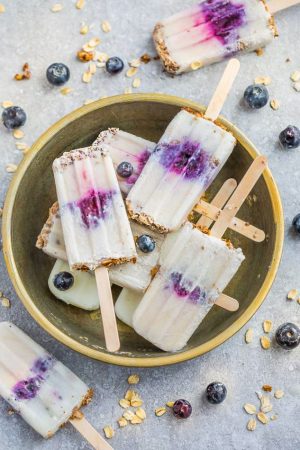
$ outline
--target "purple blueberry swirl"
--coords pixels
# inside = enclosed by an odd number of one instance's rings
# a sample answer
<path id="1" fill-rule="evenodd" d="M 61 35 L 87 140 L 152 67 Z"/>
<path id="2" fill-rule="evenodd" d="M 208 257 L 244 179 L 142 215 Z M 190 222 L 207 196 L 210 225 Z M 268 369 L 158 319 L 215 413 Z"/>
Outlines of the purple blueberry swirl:
<path id="1" fill-rule="evenodd" d="M 182 273 L 178 272 L 172 272 L 170 275 L 170 283 L 168 287 L 179 297 L 187 300 L 196 305 L 199 304 L 205 304 L 207 301 L 207 295 L 206 291 L 201 289 L 200 286 L 194 286 L 194 284 L 190 279 L 184 278 Z"/>

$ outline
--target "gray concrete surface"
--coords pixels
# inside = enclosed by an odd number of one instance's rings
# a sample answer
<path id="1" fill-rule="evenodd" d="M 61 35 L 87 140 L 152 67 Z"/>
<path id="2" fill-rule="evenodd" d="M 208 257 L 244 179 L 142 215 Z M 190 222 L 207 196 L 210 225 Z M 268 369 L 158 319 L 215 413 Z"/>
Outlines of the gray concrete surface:
<path id="1" fill-rule="evenodd" d="M 286 301 L 286 293 L 293 288 L 299 288 L 300 240 L 289 231 L 293 216 L 300 211 L 299 187 L 300 171 L 300 150 L 283 151 L 278 148 L 278 132 L 289 124 L 300 125 L 300 94 L 293 90 L 289 76 L 292 71 L 300 68 L 299 52 L 300 6 L 278 14 L 279 38 L 270 45 L 262 57 L 252 54 L 241 57 L 241 71 L 223 113 L 240 127 L 269 159 L 269 164 L 280 190 L 284 207 L 286 227 L 283 257 L 276 280 L 267 299 L 248 325 L 222 346 L 204 357 L 172 367 L 140 370 L 109 366 L 86 358 L 70 350 L 54 340 L 33 321 L 18 299 L 9 279 L 1 255 L 0 288 L 11 301 L 11 309 L 0 308 L 0 320 L 12 320 L 65 363 L 95 389 L 95 400 L 86 410 L 87 417 L 100 430 L 107 424 L 112 424 L 118 431 L 110 443 L 118 450 L 137 449 L 149 450 L 160 449 L 263 450 L 267 449 L 292 450 L 300 448 L 299 422 L 300 371 L 299 350 L 285 352 L 275 348 L 263 352 L 259 344 L 263 320 L 272 319 L 275 327 L 286 321 L 299 322 L 300 304 Z M 80 11 L 74 7 L 75 0 L 60 0 L 65 9 L 55 15 L 49 8 L 56 2 L 39 0 L 21 1 L 2 0 L 6 7 L 6 12 L 0 15 L 1 44 L 0 59 L 0 101 L 9 100 L 23 107 L 28 115 L 23 142 L 30 144 L 46 129 L 59 118 L 83 104 L 86 99 L 121 93 L 132 82 L 122 74 L 112 78 L 99 70 L 90 84 L 81 83 L 83 65 L 74 59 L 76 52 L 89 37 L 98 36 L 102 39 L 101 49 L 112 55 L 119 55 L 127 61 L 146 52 L 153 53 L 150 32 L 157 19 L 194 2 L 187 0 L 145 1 L 87 0 L 85 8 Z M 209 67 L 203 70 L 176 78 L 166 77 L 157 61 L 141 67 L 139 73 L 142 83 L 138 91 L 176 94 L 206 104 L 224 68 L 224 63 Z M 88 449 L 89 447 L 69 425 L 49 441 L 44 441 L 16 415 L 8 415 L 8 405 L 0 400 L 0 449 L 12 450 L 47 449 Z M 144 424 L 118 430 L 115 423 L 122 411 L 117 403 L 127 387 L 126 378 L 132 372 L 140 373 L 141 381 L 138 389 L 145 401 L 148 418 Z M 279 419 L 265 426 L 259 423 L 253 433 L 246 430 L 247 416 L 241 408 L 247 402 L 258 404 L 255 393 L 265 382 L 285 391 L 284 399 L 272 401 Z M 248 111 L 239 104 L 245 87 L 261 74 L 271 76 L 270 95 L 281 102 L 279 110 L 275 112 L 268 106 L 259 111 Z M 5 170 L 6 163 L 18 163 L 23 155 L 15 148 L 15 139 L 0 125 L 1 178 L 0 195 L 2 203 L 11 177 Z M 72 75 L 69 85 L 74 91 L 65 97 L 46 83 L 45 74 L 46 66 L 55 61 L 62 61 L 69 65 Z M 187 399 L 193 404 L 193 414 L 188 421 L 177 421 L 169 414 L 157 419 L 152 411 L 166 401 L 182 397 Z M 215 379 L 222 380 L 228 388 L 228 398 L 221 406 L 212 407 L 203 400 L 203 393 L 207 384 Z M 30 81 L 15 82 L 12 78 L 26 60 L 30 63 L 33 75 Z M 244 344 L 244 332 L 248 326 L 254 327 L 256 337 L 251 345 Z M 86 36 L 79 35 L 81 21 L 94 25 L 92 32 Z M 109 20 L 112 26 L 112 33 L 104 34 L 99 27 L 102 20 Z"/>

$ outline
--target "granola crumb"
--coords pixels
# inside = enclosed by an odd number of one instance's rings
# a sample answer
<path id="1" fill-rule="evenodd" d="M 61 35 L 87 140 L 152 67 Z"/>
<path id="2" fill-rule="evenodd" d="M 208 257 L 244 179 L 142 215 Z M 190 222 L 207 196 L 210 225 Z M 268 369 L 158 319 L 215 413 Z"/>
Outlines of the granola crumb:
<path id="1" fill-rule="evenodd" d="M 85 62 L 91 61 L 93 58 L 93 52 L 89 51 L 79 50 L 77 53 L 77 57 L 80 61 Z"/>
<path id="2" fill-rule="evenodd" d="M 140 58 L 141 62 L 145 64 L 148 64 L 151 60 L 151 56 L 148 54 L 147 53 L 143 54 Z"/>
<path id="3" fill-rule="evenodd" d="M 263 385 L 262 388 L 265 392 L 271 392 L 272 390 L 272 386 L 268 385 Z"/>
<path id="4" fill-rule="evenodd" d="M 257 55 L 258 56 L 262 56 L 264 53 L 264 49 L 263 48 L 259 48 L 255 50 L 255 51 Z"/>
<path id="5" fill-rule="evenodd" d="M 138 384 L 140 380 L 139 377 L 139 375 L 135 374 L 133 374 L 129 376 L 127 380 L 128 382 L 128 384 L 133 385 Z"/>
<path id="6" fill-rule="evenodd" d="M 20 81 L 20 80 L 29 79 L 31 78 L 31 73 L 29 68 L 29 64 L 27 63 L 25 63 L 22 68 L 22 73 L 19 73 L 15 74 L 14 79 Z"/>

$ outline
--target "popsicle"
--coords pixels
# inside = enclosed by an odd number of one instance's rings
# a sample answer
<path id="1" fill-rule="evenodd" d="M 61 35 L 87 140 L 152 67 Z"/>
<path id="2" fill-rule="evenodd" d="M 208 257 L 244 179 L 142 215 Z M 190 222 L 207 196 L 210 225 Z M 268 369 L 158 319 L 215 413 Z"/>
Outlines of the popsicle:
<path id="1" fill-rule="evenodd" d="M 203 118 L 196 113 L 182 110 L 177 114 L 168 126 L 126 199 L 128 213 L 131 218 L 163 233 L 176 230 L 185 222 L 188 214 L 203 193 L 213 181 L 229 157 L 235 145 L 236 141 L 232 134 L 214 123 L 217 117 L 239 69 L 239 61 L 232 59 L 228 64 Z"/>
<path id="2" fill-rule="evenodd" d="M 231 220 L 243 203 L 256 182 L 266 167 L 266 159 L 262 157 L 257 157 L 250 167 L 213 226 L 209 236 L 187 222 L 179 231 L 169 234 L 163 244 L 159 262 L 160 268 L 134 313 L 133 318 L 133 326 L 136 332 L 159 348 L 165 351 L 177 351 L 183 348 L 224 289 L 234 276 L 243 260 L 244 256 L 241 249 L 236 249 L 221 239 Z"/>
<path id="3" fill-rule="evenodd" d="M 99 303 L 98 295 L 95 277 L 92 272 L 88 272 L 78 271 L 70 269 L 69 264 L 63 260 L 57 259 L 50 274 L 48 281 L 49 291 L 58 299 L 66 303 L 82 309 L 89 310 L 89 311 L 98 309 Z"/>
<path id="4" fill-rule="evenodd" d="M 277 31 L 272 14 L 290 6 L 298 4 L 300 0 L 273 0 L 268 3 L 264 0 L 202 0 L 196 4 L 168 18 L 157 23 L 154 29 L 153 38 L 159 56 L 166 71 L 173 74 L 178 74 L 194 70 L 222 60 L 239 52 L 249 52 L 264 47 L 272 41 L 273 37 L 277 35 Z"/>
<path id="5" fill-rule="evenodd" d="M 120 345 L 107 267 L 113 265 L 136 260 L 136 250 L 125 208 L 111 158 L 106 150 L 97 150 L 97 139 L 90 148 L 74 150 L 64 154 L 53 162 L 53 168 L 68 261 L 71 269 L 88 270 L 94 270 L 98 289 L 106 346 L 109 351 L 115 351 L 119 349 Z"/>
<path id="6" fill-rule="evenodd" d="M 84 417 L 77 419 L 82 414 L 76 414 L 80 407 L 89 404 L 93 391 L 70 370 L 50 354 L 12 323 L 6 322 L 0 322 L 0 394 L 12 407 L 34 430 L 45 438 L 49 438 L 55 434 L 62 425 L 69 421 L 90 443 L 97 450 L 113 449 L 87 421 Z"/>
<path id="7" fill-rule="evenodd" d="M 109 152 L 115 168 L 121 191 L 122 191 L 126 196 L 139 176 L 150 155 L 154 149 L 155 143 L 129 133 L 123 131 L 117 128 L 109 128 L 109 129 L 101 132 L 98 137 L 97 142 L 98 149 L 107 149 Z"/>

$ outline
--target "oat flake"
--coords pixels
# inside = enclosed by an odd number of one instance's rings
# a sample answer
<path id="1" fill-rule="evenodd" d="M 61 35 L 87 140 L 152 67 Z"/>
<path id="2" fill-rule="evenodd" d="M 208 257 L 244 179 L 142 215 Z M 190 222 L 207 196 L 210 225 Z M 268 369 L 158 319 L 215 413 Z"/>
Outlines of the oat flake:
<path id="1" fill-rule="evenodd" d="M 140 424 L 144 421 L 136 415 L 133 415 L 135 416 L 131 419 L 130 423 L 134 425 L 135 424 Z"/>
<path id="2" fill-rule="evenodd" d="M 249 414 L 254 414 L 256 413 L 256 409 L 255 405 L 247 403 L 247 404 L 244 405 L 244 410 Z"/>
<path id="3" fill-rule="evenodd" d="M 202 67 L 203 66 L 203 62 L 199 61 L 195 61 L 191 63 L 191 68 L 192 70 L 196 70 Z"/>
<path id="4" fill-rule="evenodd" d="M 259 412 L 257 415 L 258 420 L 262 423 L 265 424 L 267 424 L 269 421 L 268 417 L 262 412 Z"/>
<path id="5" fill-rule="evenodd" d="M 295 82 L 300 81 L 300 71 L 296 70 L 297 71 L 292 72 L 290 76 L 290 79 Z"/>
<path id="6" fill-rule="evenodd" d="M 123 417 L 127 420 L 131 421 L 135 416 L 135 415 L 131 410 L 127 410 L 123 413 Z"/>
<path id="7" fill-rule="evenodd" d="M 261 336 L 260 341 L 261 345 L 263 349 L 269 349 L 271 345 L 271 342 L 269 338 L 265 336 Z"/>
<path id="8" fill-rule="evenodd" d="M 146 419 L 146 413 L 144 409 L 142 408 L 138 408 L 135 413 L 137 414 L 135 415 L 139 417 L 139 418 L 143 420 Z"/>
<path id="9" fill-rule="evenodd" d="M 3 100 L 2 105 L 3 108 L 7 108 L 13 106 L 13 103 L 10 101 L 4 101 Z"/>
<path id="10" fill-rule="evenodd" d="M 0 4 L 0 14 L 5 12 L 5 6 L 2 4 Z"/>
<path id="11" fill-rule="evenodd" d="M 103 429 L 105 436 L 107 439 L 111 439 L 114 436 L 115 432 L 111 426 L 105 426 Z"/>
<path id="12" fill-rule="evenodd" d="M 132 83 L 133 88 L 139 88 L 141 84 L 141 82 L 140 78 L 135 78 Z"/>
<path id="13" fill-rule="evenodd" d="M 76 3 L 76 8 L 79 9 L 83 9 L 83 8 L 85 5 L 85 0 L 78 0 Z"/>
<path id="14" fill-rule="evenodd" d="M 256 77 L 254 81 L 256 85 L 257 84 L 262 84 L 266 86 L 271 84 L 271 77 L 267 76 L 258 76 L 260 77 Z"/>
<path id="15" fill-rule="evenodd" d="M 92 74 L 89 72 L 84 72 L 82 77 L 82 81 L 86 83 L 89 83 L 91 80 Z"/>
<path id="16" fill-rule="evenodd" d="M 6 165 L 6 170 L 8 173 L 12 173 L 16 172 L 17 168 L 17 165 L 10 163 Z"/>
<path id="17" fill-rule="evenodd" d="M 111 26 L 109 22 L 105 20 L 105 21 L 102 22 L 101 27 L 103 31 L 103 32 L 107 33 L 111 31 Z"/>
<path id="18" fill-rule="evenodd" d="M 7 298 L 3 297 L 1 300 L 1 302 L 2 306 L 6 308 L 10 308 L 11 304 L 10 300 Z"/>
<path id="19" fill-rule="evenodd" d="M 269 333 L 271 331 L 272 327 L 272 325 L 273 325 L 271 320 L 265 320 L 263 323 L 263 329 L 265 333 Z"/>
<path id="20" fill-rule="evenodd" d="M 58 12 L 62 10 L 63 9 L 63 5 L 62 5 L 58 3 L 56 4 L 54 4 L 51 9 L 52 12 Z"/>
<path id="21" fill-rule="evenodd" d="M 89 26 L 85 24 L 80 28 L 80 34 L 84 35 L 88 33 L 89 31 Z"/>
<path id="22" fill-rule="evenodd" d="M 63 95 L 67 95 L 73 91 L 73 89 L 69 87 L 64 87 L 60 89 L 60 93 Z"/>
<path id="23" fill-rule="evenodd" d="M 155 409 L 155 415 L 159 417 L 165 414 L 166 412 L 166 408 L 164 407 L 159 407 Z"/>
<path id="24" fill-rule="evenodd" d="M 122 416 L 119 420 L 118 418 L 118 423 L 121 428 L 122 428 L 128 425 L 128 421 L 123 417 Z"/>
<path id="25" fill-rule="evenodd" d="M 131 77 L 135 75 L 136 74 L 138 69 L 136 67 L 132 67 L 128 69 L 126 73 L 127 78 L 128 77 Z"/>
<path id="26" fill-rule="evenodd" d="M 289 291 L 287 295 L 287 299 L 290 300 L 295 300 L 298 295 L 298 291 L 295 289 L 293 289 Z"/>
<path id="27" fill-rule="evenodd" d="M 281 399 L 284 395 L 284 391 L 282 390 L 276 390 L 274 394 L 274 397 L 277 399 Z"/>
<path id="28" fill-rule="evenodd" d="M 127 381 L 128 381 L 129 384 L 134 385 L 139 383 L 139 375 L 135 374 L 133 374 L 129 376 Z"/>
<path id="29" fill-rule="evenodd" d="M 247 429 L 250 431 L 254 431 L 256 428 L 257 423 L 255 419 L 253 418 L 249 420 L 247 424 Z"/>
<path id="30" fill-rule="evenodd" d="M 251 328 L 247 330 L 245 334 L 245 341 L 247 344 L 252 342 L 253 340 L 253 338 L 254 332 L 252 328 Z"/>
<path id="31" fill-rule="evenodd" d="M 166 403 L 166 407 L 167 406 L 171 408 L 173 407 L 175 402 L 174 401 L 170 401 Z"/>
<path id="32" fill-rule="evenodd" d="M 140 67 L 141 63 L 140 58 L 136 58 L 138 59 L 133 59 L 133 60 L 129 62 L 130 67 L 132 67 L 136 68 Z"/>
<path id="33" fill-rule="evenodd" d="M 278 110 L 280 106 L 280 102 L 276 99 L 272 99 L 270 102 L 270 105 L 273 110 Z"/>

